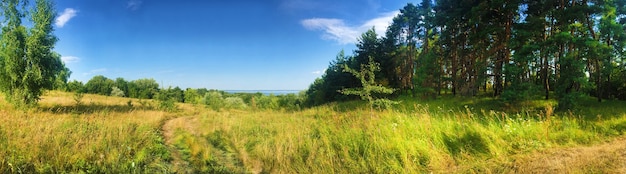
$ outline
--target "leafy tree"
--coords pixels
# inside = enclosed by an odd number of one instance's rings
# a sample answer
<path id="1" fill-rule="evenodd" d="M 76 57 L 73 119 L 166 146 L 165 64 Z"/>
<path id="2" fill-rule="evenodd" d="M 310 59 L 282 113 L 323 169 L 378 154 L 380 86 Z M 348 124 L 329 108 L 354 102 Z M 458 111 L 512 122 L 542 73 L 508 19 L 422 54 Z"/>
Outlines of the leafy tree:
<path id="1" fill-rule="evenodd" d="M 128 93 L 128 83 L 130 83 L 123 78 L 119 77 L 115 79 L 114 86 L 123 91 L 127 93 Z M 128 96 L 127 94 L 126 96 Z"/>
<path id="2" fill-rule="evenodd" d="M 62 71 L 66 69 L 61 60 L 59 55 L 52 51 L 56 42 L 58 39 L 52 34 L 54 30 L 52 24 L 56 18 L 56 14 L 52 2 L 45 0 L 36 0 L 35 5 L 30 14 L 33 28 L 27 29 L 22 23 L 21 19 L 27 15 L 26 9 L 28 1 L 12 0 L 6 0 L 1 3 L 4 19 L 2 30 L 2 37 L 0 41 L 0 88 L 5 94 L 7 100 L 17 106 L 31 106 L 36 104 L 45 89 L 52 89 L 58 76 Z"/>
<path id="3" fill-rule="evenodd" d="M 156 97 L 157 99 L 162 100 L 171 100 L 175 102 L 184 102 L 184 91 L 178 87 L 173 88 L 169 87 L 166 89 L 159 90 L 158 94 Z"/>
<path id="4" fill-rule="evenodd" d="M 208 91 L 204 96 L 201 102 L 211 108 L 215 109 L 216 110 L 220 108 L 224 105 L 224 98 L 222 97 L 222 93 L 221 93 L 217 91 Z"/>
<path id="5" fill-rule="evenodd" d="M 307 96 L 309 96 L 306 103 L 311 106 L 319 105 L 333 101 L 345 100 L 349 98 L 344 95 L 340 94 L 338 91 L 345 88 L 358 87 L 358 81 L 353 76 L 348 73 L 343 71 L 344 66 L 351 66 L 355 60 L 350 56 L 346 56 L 343 50 L 336 55 L 335 60 L 331 61 L 324 74 L 321 78 L 316 79 L 312 85 L 309 88 L 306 93 Z"/>
<path id="6" fill-rule="evenodd" d="M 73 80 L 67 83 L 67 91 L 74 92 L 82 92 L 80 93 L 84 92 L 83 86 L 84 86 L 82 82 L 75 80 Z"/>
<path id="7" fill-rule="evenodd" d="M 184 92 L 184 102 L 187 103 L 197 104 L 199 103 L 201 98 L 199 97 L 202 96 L 198 94 L 198 90 L 190 88 L 187 88 Z"/>
<path id="8" fill-rule="evenodd" d="M 146 78 L 143 79 L 139 79 L 131 81 L 128 84 L 128 92 L 130 97 L 134 98 L 147 99 L 153 99 L 159 90 L 159 86 L 155 79 L 149 78 L 150 79 Z"/>
<path id="9" fill-rule="evenodd" d="M 64 66 L 61 72 L 59 72 L 59 73 L 55 79 L 54 86 L 53 88 L 57 90 L 68 91 L 68 80 L 72 72 L 64 65 L 62 66 Z"/>
<path id="10" fill-rule="evenodd" d="M 101 75 L 96 75 L 98 76 L 95 76 L 86 83 L 84 87 L 85 87 L 85 91 L 86 93 L 103 95 L 107 95 L 111 94 L 112 87 L 114 86 L 114 81 L 106 77 Z"/>

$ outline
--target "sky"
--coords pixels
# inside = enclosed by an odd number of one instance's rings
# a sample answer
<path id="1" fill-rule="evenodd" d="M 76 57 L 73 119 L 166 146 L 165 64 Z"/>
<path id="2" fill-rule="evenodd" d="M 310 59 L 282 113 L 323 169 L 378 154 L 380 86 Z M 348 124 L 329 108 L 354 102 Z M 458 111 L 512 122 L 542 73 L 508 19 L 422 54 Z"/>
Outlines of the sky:
<path id="1" fill-rule="evenodd" d="M 54 50 L 62 55 L 62 59 L 72 72 L 70 80 L 77 80 L 85 83 L 95 75 L 101 75 L 113 79 L 121 77 L 129 81 L 144 78 L 154 78 L 162 87 L 203 88 L 225 90 L 304 90 L 317 78 L 321 76 L 328 65 L 342 49 L 351 54 L 355 47 L 355 42 L 362 33 L 374 26 L 381 35 L 401 8 L 411 1 L 363 0 L 232 0 L 226 1 L 206 0 L 60 0 L 55 2 L 58 14 L 55 24 L 55 34 L 59 39 Z"/>

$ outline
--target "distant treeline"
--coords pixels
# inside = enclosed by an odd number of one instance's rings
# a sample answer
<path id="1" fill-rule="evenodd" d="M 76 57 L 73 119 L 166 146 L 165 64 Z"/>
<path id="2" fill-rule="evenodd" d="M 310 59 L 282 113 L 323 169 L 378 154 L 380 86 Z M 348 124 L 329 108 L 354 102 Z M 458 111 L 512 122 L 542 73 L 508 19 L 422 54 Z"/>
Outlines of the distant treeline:
<path id="1" fill-rule="evenodd" d="M 360 36 L 353 55 L 346 55 L 342 50 L 330 64 L 321 78 L 315 80 L 306 93 L 308 97 L 306 104 L 316 105 L 339 100 L 350 99 L 338 92 L 343 89 L 357 87 L 361 84 L 351 75 L 343 70 L 346 65 L 352 69 L 358 69 L 371 58 L 379 64 L 381 69 L 375 76 L 377 82 L 385 86 L 398 89 L 394 95 L 406 94 L 422 98 L 436 98 L 444 92 L 457 96 L 474 97 L 481 91 L 489 93 L 505 102 L 513 103 L 536 98 L 548 99 L 555 95 L 561 109 L 569 109 L 576 105 L 578 98 L 585 95 L 596 97 L 600 101 L 604 99 L 626 99 L 626 1 L 618 0 L 564 0 L 560 1 L 546 0 L 496 0 L 492 1 L 464 0 L 424 0 L 419 5 L 407 4 L 393 20 L 383 37 L 379 37 L 373 28 Z"/>
<path id="2" fill-rule="evenodd" d="M 216 110 L 224 108 L 233 109 L 280 109 L 295 110 L 300 109 L 304 100 L 301 95 L 295 94 L 273 95 L 267 95 L 260 93 L 228 93 L 224 91 L 202 88 L 195 89 L 191 88 L 187 88 L 184 90 L 177 86 L 175 87 L 161 88 L 157 82 L 151 78 L 146 78 L 128 81 L 123 78 L 119 77 L 114 80 L 101 75 L 97 75 L 84 84 L 82 82 L 74 80 L 69 82 L 64 85 L 59 85 L 57 89 L 71 92 L 84 93 L 143 99 L 155 99 L 161 101 L 197 104 L 203 104 Z"/>

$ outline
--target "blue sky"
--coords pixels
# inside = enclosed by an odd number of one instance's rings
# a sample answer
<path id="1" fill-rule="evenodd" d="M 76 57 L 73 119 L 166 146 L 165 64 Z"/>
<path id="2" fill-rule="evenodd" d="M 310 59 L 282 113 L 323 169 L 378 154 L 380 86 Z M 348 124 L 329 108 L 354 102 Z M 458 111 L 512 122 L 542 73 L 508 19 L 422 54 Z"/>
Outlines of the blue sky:
<path id="1" fill-rule="evenodd" d="M 59 40 L 55 49 L 73 73 L 70 79 L 86 82 L 96 75 L 103 75 L 110 78 L 122 77 L 128 80 L 143 78 L 153 78 L 163 86 L 173 86 L 227 90 L 302 90 L 307 88 L 324 70 L 342 48 L 349 53 L 355 48 L 354 44 L 359 35 L 374 25 L 381 35 L 391 20 L 408 1 L 367 0 L 357 1 L 317 0 L 232 0 L 228 1 L 206 0 L 88 0 L 66 0 L 55 2 L 58 13 L 55 33 Z"/>

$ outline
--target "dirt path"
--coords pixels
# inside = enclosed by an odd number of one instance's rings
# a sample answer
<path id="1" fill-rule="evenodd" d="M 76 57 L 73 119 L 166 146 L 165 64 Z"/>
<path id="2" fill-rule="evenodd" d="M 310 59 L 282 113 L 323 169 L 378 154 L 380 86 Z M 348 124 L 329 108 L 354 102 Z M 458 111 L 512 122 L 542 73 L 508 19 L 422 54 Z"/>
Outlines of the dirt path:
<path id="1" fill-rule="evenodd" d="M 190 117 L 176 117 L 178 118 L 173 118 L 165 121 L 161 128 L 164 140 L 171 153 L 172 159 L 172 172 L 177 173 L 190 173 L 194 172 L 190 169 L 188 162 L 182 159 L 181 155 L 177 149 L 174 144 L 174 134 L 176 130 L 181 124 L 183 125 L 189 121 Z"/>
<path id="2" fill-rule="evenodd" d="M 592 146 L 567 148 L 563 148 L 551 149 L 538 152 L 518 158 L 513 163 L 513 172 L 518 173 L 626 173 L 626 137 L 622 137 L 615 140 L 608 142 Z"/>

